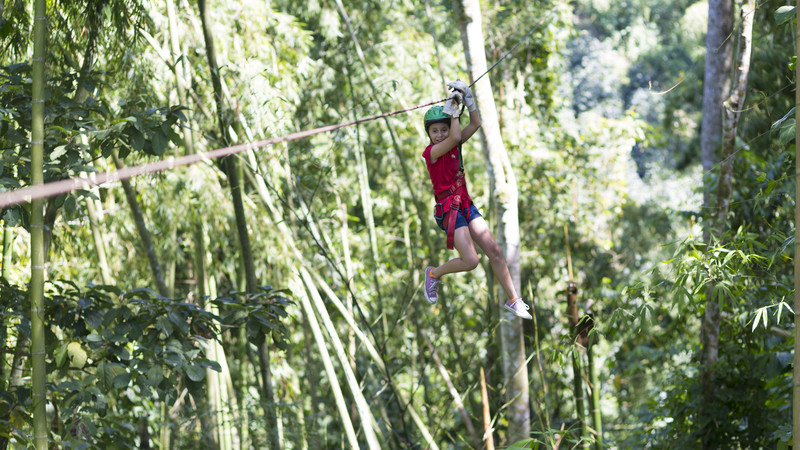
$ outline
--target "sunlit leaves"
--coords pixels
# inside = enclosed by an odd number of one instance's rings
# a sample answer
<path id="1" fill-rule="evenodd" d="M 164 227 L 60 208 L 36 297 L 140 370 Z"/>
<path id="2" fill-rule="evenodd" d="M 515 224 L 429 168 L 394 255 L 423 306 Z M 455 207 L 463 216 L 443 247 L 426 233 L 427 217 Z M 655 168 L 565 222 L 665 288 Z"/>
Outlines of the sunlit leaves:
<path id="1" fill-rule="evenodd" d="M 752 327 L 751 331 L 755 331 L 760 326 L 766 329 L 769 328 L 769 309 L 777 309 L 774 314 L 776 324 L 780 324 L 784 314 L 784 310 L 787 310 L 789 313 L 794 314 L 794 312 L 788 303 L 787 304 L 782 298 L 778 303 L 762 307 L 755 310 L 755 314 L 752 323 Z"/>
<path id="2" fill-rule="evenodd" d="M 779 7 L 774 14 L 775 20 L 777 25 L 782 25 L 793 20 L 795 15 L 795 6 L 788 5 L 784 5 Z"/>

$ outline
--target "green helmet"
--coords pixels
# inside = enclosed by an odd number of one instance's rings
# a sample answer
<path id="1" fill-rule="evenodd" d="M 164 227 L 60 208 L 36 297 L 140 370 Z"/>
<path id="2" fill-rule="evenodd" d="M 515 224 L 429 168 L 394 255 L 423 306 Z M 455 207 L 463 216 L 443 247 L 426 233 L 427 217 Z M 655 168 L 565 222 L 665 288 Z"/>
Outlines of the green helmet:
<path id="1" fill-rule="evenodd" d="M 451 116 L 443 112 L 443 105 L 436 105 L 427 110 L 424 117 L 424 125 L 427 134 L 429 128 L 432 124 L 439 123 L 450 123 Z"/>

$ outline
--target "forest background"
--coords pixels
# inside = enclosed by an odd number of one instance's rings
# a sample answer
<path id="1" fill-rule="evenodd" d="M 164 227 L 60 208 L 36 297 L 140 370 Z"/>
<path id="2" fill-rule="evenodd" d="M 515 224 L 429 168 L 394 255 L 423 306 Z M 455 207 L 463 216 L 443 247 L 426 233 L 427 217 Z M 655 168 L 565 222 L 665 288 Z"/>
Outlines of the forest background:
<path id="1" fill-rule="evenodd" d="M 791 439 L 791 374 L 794 339 L 791 313 L 794 198 L 794 9 L 779 1 L 608 0 L 466 1 L 243 1 L 36 0 L 46 7 L 44 181 L 75 177 L 277 136 L 425 104 L 446 97 L 445 82 L 480 75 L 467 62 L 467 17 L 482 19 L 481 49 L 490 65 L 522 41 L 489 75 L 493 105 L 477 94 L 482 114 L 495 110 L 508 171 L 501 185 L 486 133 L 463 147 L 471 194 L 502 242 L 518 226 L 520 286 L 537 320 L 523 322 L 505 317 L 487 259 L 473 272 L 446 278 L 440 305 L 428 306 L 421 291 L 422 269 L 452 256 L 431 217 L 433 203 L 421 153 L 427 143 L 420 110 L 219 159 L 83 189 L 45 200 L 39 220 L 28 203 L 3 209 L 3 259 L 0 286 L 0 448 L 54 445 L 63 448 L 464 448 L 502 446 L 649 448 L 784 448 Z M 3 153 L 0 190 L 9 191 L 32 184 L 35 115 L 34 1 L 4 0 L 0 2 L 0 147 Z M 35 306 L 31 230 L 42 230 L 44 255 L 43 338 L 37 342 Z M 721 123 L 707 125 L 738 86 L 745 91 L 727 154 Z M 741 52 L 751 48 L 745 84 L 730 81 L 742 72 Z M 592 331 L 575 334 L 575 319 L 591 313 Z M 509 348 L 503 329 L 518 330 L 519 345 Z M 716 73 L 708 68 L 713 58 L 728 59 Z M 38 370 L 47 392 L 31 387 Z M 514 224 L 506 213 L 510 204 L 519 210 Z M 742 25 L 752 19 L 751 42 Z"/>

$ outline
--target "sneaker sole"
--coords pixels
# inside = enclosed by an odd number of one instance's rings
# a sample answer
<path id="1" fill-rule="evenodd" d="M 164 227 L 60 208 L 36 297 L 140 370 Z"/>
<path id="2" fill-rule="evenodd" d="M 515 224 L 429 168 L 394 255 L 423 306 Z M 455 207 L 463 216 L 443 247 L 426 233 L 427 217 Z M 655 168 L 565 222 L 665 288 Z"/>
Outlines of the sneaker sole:
<path id="1" fill-rule="evenodd" d="M 520 316 L 513 308 L 509 307 L 506 305 L 504 305 L 504 308 L 508 311 L 515 315 L 517 318 L 526 319 L 532 319 L 532 316 Z"/>

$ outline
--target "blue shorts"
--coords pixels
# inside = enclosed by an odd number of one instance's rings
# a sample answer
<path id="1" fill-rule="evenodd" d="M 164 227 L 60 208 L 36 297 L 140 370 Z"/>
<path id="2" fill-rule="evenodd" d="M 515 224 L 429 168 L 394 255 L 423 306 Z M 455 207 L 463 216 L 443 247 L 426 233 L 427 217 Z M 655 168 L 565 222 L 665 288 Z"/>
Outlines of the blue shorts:
<path id="1" fill-rule="evenodd" d="M 462 208 L 458 210 L 456 218 L 455 225 L 455 229 L 469 225 L 465 217 L 466 211 L 467 213 L 467 208 Z M 469 210 L 469 222 L 477 218 L 482 217 L 477 208 L 471 203 Z M 444 223 L 444 219 L 446 215 L 439 216 L 435 215 L 435 217 L 437 224 L 442 230 L 447 231 L 447 229 Z"/>

